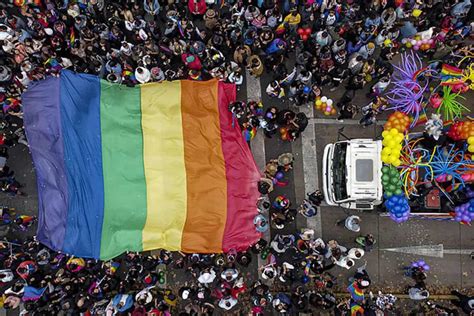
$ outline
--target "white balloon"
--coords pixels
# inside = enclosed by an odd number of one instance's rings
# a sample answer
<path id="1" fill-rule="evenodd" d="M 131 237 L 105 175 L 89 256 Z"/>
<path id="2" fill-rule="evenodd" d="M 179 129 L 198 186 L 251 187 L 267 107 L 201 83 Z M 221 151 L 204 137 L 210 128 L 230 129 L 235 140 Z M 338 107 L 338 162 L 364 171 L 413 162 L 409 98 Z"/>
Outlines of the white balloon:
<path id="1" fill-rule="evenodd" d="M 326 103 L 329 107 L 330 106 L 333 104 L 333 100 L 332 99 L 328 99 Z"/>
<path id="2" fill-rule="evenodd" d="M 325 103 L 327 102 L 328 98 L 325 96 L 324 95 L 321 99 L 322 102 Z"/>

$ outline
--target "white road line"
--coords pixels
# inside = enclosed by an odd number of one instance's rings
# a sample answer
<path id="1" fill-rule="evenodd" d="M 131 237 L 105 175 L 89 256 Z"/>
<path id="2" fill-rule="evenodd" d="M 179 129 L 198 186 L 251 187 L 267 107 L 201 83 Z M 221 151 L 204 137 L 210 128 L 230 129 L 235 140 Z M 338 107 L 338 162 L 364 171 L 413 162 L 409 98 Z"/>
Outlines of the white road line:
<path id="1" fill-rule="evenodd" d="M 256 163 L 259 169 L 262 170 L 264 169 L 266 163 L 265 154 L 265 148 L 264 143 L 265 137 L 262 131 L 258 131 L 256 135 L 251 141 L 251 150 Z M 260 80 L 250 75 L 247 70 L 246 77 L 247 101 L 261 101 L 261 89 Z M 270 228 L 265 232 L 264 232 L 262 237 L 267 241 L 270 242 Z M 266 262 L 265 260 L 261 259 L 261 255 L 258 255 L 258 267 L 263 266 Z M 269 221 L 269 215 L 267 211 L 263 214 Z M 259 279 L 261 279 L 259 272 L 258 274 Z"/>
<path id="2" fill-rule="evenodd" d="M 318 160 L 314 126 L 309 125 L 301 135 L 302 141 L 302 153 L 305 189 L 305 195 L 314 191 L 319 188 L 318 170 Z M 321 213 L 321 209 L 320 207 L 316 215 L 307 219 L 306 227 L 314 230 L 315 236 L 322 237 Z M 297 108 L 299 112 L 305 113 L 307 117 L 314 117 L 314 108 L 311 103 L 310 104 L 303 106 Z"/>
<path id="3" fill-rule="evenodd" d="M 435 245 L 429 245 L 411 246 L 405 247 L 391 248 L 379 249 L 381 250 L 401 253 L 418 255 L 430 257 L 443 258 L 445 254 L 450 255 L 469 255 L 474 253 L 474 249 L 444 249 L 444 244 L 439 244 Z"/>
<path id="4" fill-rule="evenodd" d="M 315 118 L 311 115 L 310 114 L 309 124 L 328 124 L 347 125 L 359 125 L 359 120 L 349 119 L 344 120 L 342 121 L 338 121 L 335 119 Z M 386 120 L 377 120 L 377 125 L 382 125 L 386 123 Z"/>

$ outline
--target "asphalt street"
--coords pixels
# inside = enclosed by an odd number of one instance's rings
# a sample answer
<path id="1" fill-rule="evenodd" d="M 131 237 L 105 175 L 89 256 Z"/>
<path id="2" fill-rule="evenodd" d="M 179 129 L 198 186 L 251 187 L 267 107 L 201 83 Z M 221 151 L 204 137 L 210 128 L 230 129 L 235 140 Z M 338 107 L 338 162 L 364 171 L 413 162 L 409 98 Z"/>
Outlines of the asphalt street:
<path id="1" fill-rule="evenodd" d="M 373 251 L 365 255 L 360 265 L 367 259 L 369 273 L 374 281 L 374 289 L 382 288 L 387 292 L 401 293 L 412 282 L 403 276 L 402 267 L 415 260 L 424 259 L 431 267 L 427 281 L 432 294 L 449 292 L 450 288 L 474 288 L 474 263 L 469 255 L 474 249 L 474 230 L 470 227 L 453 222 L 411 219 L 406 223 L 398 224 L 376 212 L 367 212 L 349 211 L 336 207 L 328 207 L 323 204 L 317 217 L 307 220 L 299 214 L 296 221 L 277 233 L 293 233 L 305 227 L 311 228 L 326 241 L 334 239 L 347 248 L 356 247 L 354 240 L 359 234 L 350 232 L 346 229 L 335 226 L 336 221 L 344 218 L 349 214 L 356 214 L 362 218 L 360 234 L 373 233 L 377 241 Z M 307 194 L 320 187 L 321 182 L 321 162 L 324 145 L 337 141 L 339 129 L 343 128 L 344 134 L 350 138 L 374 138 L 380 135 L 386 113 L 381 115 L 377 124 L 364 128 L 358 125 L 358 118 L 341 122 L 336 121 L 334 116 L 328 117 L 316 111 L 312 105 L 296 107 L 284 101 L 269 98 L 265 92 L 265 88 L 272 79 L 271 74 L 266 74 L 259 79 L 247 78 L 238 92 L 238 100 L 261 100 L 265 107 L 276 106 L 281 109 L 288 108 L 306 113 L 311 119 L 307 129 L 299 139 L 293 143 L 281 141 L 278 137 L 266 138 L 260 131 L 250 145 L 258 166 L 263 169 L 266 161 L 285 152 L 292 152 L 295 157 L 294 169 L 288 173 L 289 186 L 282 188 L 277 187 L 270 197 L 285 193 L 295 208 Z M 28 196 L 12 197 L 0 194 L 0 205 L 15 207 L 19 213 L 34 215 L 37 211 L 38 199 L 34 167 L 27 147 L 20 145 L 10 149 L 8 164 L 15 172 L 18 181 L 25 185 L 24 190 Z M 342 287 L 347 284 L 347 278 L 353 275 L 354 271 L 336 267 L 330 272 L 340 277 L 338 285 Z M 353 101 L 360 107 L 368 103 L 364 91 L 359 91 Z M 341 88 L 333 92 L 323 91 L 325 95 L 337 101 L 345 90 Z M 252 279 L 258 277 L 255 259 L 246 275 Z M 177 280 L 184 280 L 173 272 L 168 272 L 168 283 Z M 467 107 L 474 108 L 473 102 L 466 102 Z M 273 237 L 277 232 L 272 230 L 267 238 Z"/>

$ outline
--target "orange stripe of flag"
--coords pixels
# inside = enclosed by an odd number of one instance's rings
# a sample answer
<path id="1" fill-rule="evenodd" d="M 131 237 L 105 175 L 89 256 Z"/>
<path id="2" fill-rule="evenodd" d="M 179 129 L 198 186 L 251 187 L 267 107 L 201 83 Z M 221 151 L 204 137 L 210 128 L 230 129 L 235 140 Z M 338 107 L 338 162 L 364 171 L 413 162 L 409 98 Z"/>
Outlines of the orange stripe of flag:
<path id="1" fill-rule="evenodd" d="M 221 135 L 218 104 L 218 89 L 216 80 L 206 81 L 183 81 L 181 83 L 181 104 L 187 190 L 187 216 L 183 232 L 181 248 L 183 252 L 222 252 L 222 241 L 227 218 L 227 185 L 225 163 L 221 143 Z"/>

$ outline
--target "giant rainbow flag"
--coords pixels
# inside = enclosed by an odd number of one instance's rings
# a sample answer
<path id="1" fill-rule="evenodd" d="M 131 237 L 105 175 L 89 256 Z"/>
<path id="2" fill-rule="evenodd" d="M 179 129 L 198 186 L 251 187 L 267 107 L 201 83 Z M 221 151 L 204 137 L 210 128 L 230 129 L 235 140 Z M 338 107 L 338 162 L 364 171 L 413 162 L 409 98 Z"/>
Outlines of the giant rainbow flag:
<path id="1" fill-rule="evenodd" d="M 37 235 L 38 240 L 49 247 L 75 256 L 97 258 L 107 260 L 127 251 L 143 251 L 161 248 L 192 253 L 211 253 L 245 249 L 260 237 L 253 224 L 258 196 L 257 184 L 259 173 L 249 149 L 242 137 L 238 124 L 234 124 L 227 105 L 236 98 L 235 86 L 217 81 L 179 81 L 147 84 L 131 88 L 107 82 L 93 76 L 63 71 L 59 78 L 52 77 L 32 85 L 23 95 L 24 119 L 29 144 L 36 170 L 39 195 L 39 225 Z"/>

